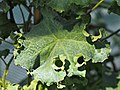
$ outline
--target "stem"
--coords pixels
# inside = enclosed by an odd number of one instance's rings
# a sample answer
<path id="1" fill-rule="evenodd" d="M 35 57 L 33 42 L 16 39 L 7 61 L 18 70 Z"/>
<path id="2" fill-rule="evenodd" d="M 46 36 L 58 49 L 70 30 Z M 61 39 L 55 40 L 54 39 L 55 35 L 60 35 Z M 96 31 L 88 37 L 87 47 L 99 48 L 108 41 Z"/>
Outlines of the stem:
<path id="1" fill-rule="evenodd" d="M 102 39 L 103 42 L 105 40 L 116 34 L 120 31 L 120 29 L 114 32 L 108 36 Z"/>
<path id="2" fill-rule="evenodd" d="M 25 19 L 24 14 L 20 5 L 21 4 L 18 5 L 22 16 L 24 24 L 25 24 Z"/>
<path id="3" fill-rule="evenodd" d="M 6 89 L 6 84 L 5 79 L 6 81 L 6 77 L 8 74 L 8 67 L 6 65 L 6 67 L 3 74 L 2 78 L 3 86 L 4 90 Z"/>
<path id="4" fill-rule="evenodd" d="M 15 23 L 15 21 L 12 9 L 14 8 L 14 6 L 12 2 L 13 2 L 13 0 L 9 0 L 8 3 L 8 4 L 10 7 L 9 13 L 10 15 L 10 21 L 13 23 Z M 19 29 L 15 30 L 19 33 L 20 33 Z"/>
<path id="5" fill-rule="evenodd" d="M 92 11 L 98 7 L 104 0 L 100 0 L 92 9 Z"/>
<path id="6" fill-rule="evenodd" d="M 117 71 L 116 66 L 113 60 L 112 59 L 111 63 L 113 67 L 113 69 L 116 73 Z"/>
<path id="7" fill-rule="evenodd" d="M 6 90 L 6 81 L 5 83 L 6 77 L 8 74 L 9 67 L 14 57 L 15 56 L 12 56 L 9 62 L 8 63 L 7 65 L 6 63 L 6 67 L 3 74 L 2 78 L 3 86 L 4 90 Z"/>
<path id="8" fill-rule="evenodd" d="M 114 33 L 114 32 L 108 29 L 106 29 L 108 32 L 113 33 Z M 116 33 L 117 36 L 120 37 L 120 34 L 118 34 Z"/>
<path id="9" fill-rule="evenodd" d="M 103 3 L 102 4 L 101 2 L 100 7 L 105 8 L 109 8 L 111 4 L 110 2 L 105 2 Z"/>
<path id="10" fill-rule="evenodd" d="M 10 21 L 13 23 L 15 23 L 14 17 L 12 9 L 14 8 L 13 3 L 12 5 L 13 0 L 9 0 L 8 4 L 10 7 L 9 14 L 10 12 Z"/>
<path id="11" fill-rule="evenodd" d="M 88 10 L 87 13 L 88 14 L 89 14 L 101 4 L 104 0 L 100 0 L 93 8 Z"/>
<path id="12" fill-rule="evenodd" d="M 13 55 L 7 65 L 9 69 L 9 67 L 14 57 Z"/>

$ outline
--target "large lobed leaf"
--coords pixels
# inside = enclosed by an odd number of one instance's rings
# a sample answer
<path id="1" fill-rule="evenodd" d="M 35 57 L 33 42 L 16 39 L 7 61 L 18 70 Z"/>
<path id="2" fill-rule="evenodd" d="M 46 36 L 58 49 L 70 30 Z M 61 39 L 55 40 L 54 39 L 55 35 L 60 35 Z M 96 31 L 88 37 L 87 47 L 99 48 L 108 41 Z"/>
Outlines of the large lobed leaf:
<path id="1" fill-rule="evenodd" d="M 39 67 L 31 72 L 31 74 L 33 74 L 35 79 L 39 80 L 43 83 L 46 83 L 48 86 L 55 82 L 57 83 L 60 81 L 64 80 L 65 76 L 69 76 L 76 75 L 84 77 L 86 72 L 85 70 L 81 71 L 77 69 L 80 67 L 88 61 L 92 59 L 93 62 L 102 62 L 106 59 L 110 52 L 110 50 L 109 45 L 107 48 L 106 45 L 102 42 L 100 40 L 98 45 L 97 41 L 97 38 L 98 40 L 101 36 L 99 37 L 90 35 L 86 32 L 84 31 L 85 27 L 85 25 L 76 25 L 71 32 L 69 32 L 66 30 L 64 30 L 62 26 L 56 21 L 53 18 L 51 11 L 44 9 L 43 11 L 42 9 L 43 15 L 43 19 L 40 24 L 33 26 L 30 32 L 25 35 L 25 40 L 19 40 L 19 42 L 23 43 L 24 49 L 20 53 L 16 53 L 17 50 L 15 50 L 15 64 L 18 65 L 19 65 L 29 70 L 29 69 L 33 68 L 35 63 L 37 62 L 41 65 Z M 96 45 L 88 43 L 87 40 L 87 38 L 91 38 L 93 42 L 96 42 L 97 44 Z M 66 61 L 67 61 L 71 64 L 67 66 L 67 70 L 66 67 Z M 82 57 L 84 59 L 78 59 Z M 100 47 L 97 46 L 99 46 L 100 43 Z"/>
<path id="2" fill-rule="evenodd" d="M 48 4 L 48 5 L 57 11 L 62 12 L 68 9 L 72 3 L 73 4 L 80 5 L 85 7 L 86 6 L 90 4 L 93 0 L 50 0 Z"/>

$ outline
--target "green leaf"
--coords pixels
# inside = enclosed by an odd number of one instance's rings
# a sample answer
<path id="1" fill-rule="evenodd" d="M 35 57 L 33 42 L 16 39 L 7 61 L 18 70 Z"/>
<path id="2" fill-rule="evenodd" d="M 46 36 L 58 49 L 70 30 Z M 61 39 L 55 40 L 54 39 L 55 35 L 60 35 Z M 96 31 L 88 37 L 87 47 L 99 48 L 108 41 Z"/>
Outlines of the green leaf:
<path id="1" fill-rule="evenodd" d="M 37 80 L 33 80 L 29 86 L 27 85 L 23 86 L 23 89 L 26 90 L 36 90 L 38 82 Z"/>
<path id="2" fill-rule="evenodd" d="M 120 0 L 115 0 L 119 6 L 120 6 Z"/>
<path id="3" fill-rule="evenodd" d="M 109 7 L 109 13 L 113 12 L 114 13 L 120 15 L 120 6 L 116 3 L 118 2 L 113 2 L 111 5 L 110 9 Z"/>
<path id="4" fill-rule="evenodd" d="M 94 1 L 92 0 L 50 0 L 48 3 L 48 5 L 54 9 L 59 12 L 62 12 L 69 8 L 71 4 L 73 4 L 80 5 L 84 7 L 88 5 Z"/>
<path id="5" fill-rule="evenodd" d="M 2 86 L 3 82 L 2 84 L 2 79 L 0 77 L 0 89 L 2 90 Z"/>
<path id="6" fill-rule="evenodd" d="M 7 14 L 5 13 L 1 13 L 0 11 L 0 37 L 4 39 L 8 37 L 10 35 L 11 31 L 13 31 L 17 30 L 17 26 L 13 23 L 10 22 L 7 18 Z"/>
<path id="7" fill-rule="evenodd" d="M 21 90 L 17 88 L 19 88 L 19 85 L 17 84 L 11 85 L 13 84 L 9 84 L 7 88 L 7 90 Z"/>
<path id="8" fill-rule="evenodd" d="M 24 89 L 20 89 L 18 84 L 11 84 L 9 81 L 5 80 L 5 88 L 3 87 L 4 83 L 1 77 L 0 79 L 0 90 L 22 90 Z M 29 88 L 29 90 L 30 90 L 30 89 Z"/>
<path id="9" fill-rule="evenodd" d="M 108 87 L 107 86 L 106 90 L 120 90 L 120 79 L 119 81 L 116 88 Z"/>
<path id="10" fill-rule="evenodd" d="M 40 81 L 34 80 L 32 81 L 31 81 L 30 85 L 26 85 L 22 87 L 24 88 L 21 90 L 48 90 L 46 86 L 45 88 L 45 84 L 44 86 Z"/>
<path id="11" fill-rule="evenodd" d="M 86 37 L 90 37 L 92 40 L 92 42 L 94 42 L 101 38 L 102 36 L 102 34 L 100 30 L 99 33 L 101 33 L 97 36 L 90 35 L 90 34 L 85 31 L 83 31 L 83 33 Z"/>
<path id="12" fill-rule="evenodd" d="M 2 78 L 0 78 L 0 90 L 16 90 L 18 89 L 13 89 L 7 88 L 11 86 L 12 86 L 10 82 L 6 80 L 5 81 L 5 88 L 2 86 L 4 86 L 4 82 Z"/>
<path id="13" fill-rule="evenodd" d="M 77 75 L 81 77 L 85 77 L 86 71 L 86 70 L 81 71 L 77 69 L 85 64 L 86 64 L 86 62 L 92 59 L 93 62 L 102 62 L 106 59 L 110 52 L 109 44 L 108 46 L 103 43 L 105 42 L 100 42 L 98 43 L 96 38 L 94 39 L 94 43 L 96 40 L 96 44 L 95 45 L 92 41 L 92 44 L 88 43 L 87 37 L 83 34 L 84 28 L 85 30 L 86 25 L 82 24 L 80 26 L 76 24 L 71 32 L 67 32 L 69 31 L 63 29 L 63 28 L 58 22 L 54 20 L 52 13 L 52 11 L 49 11 L 45 9 L 42 10 L 43 17 L 43 21 L 41 21 L 41 23 L 32 27 L 31 31 L 24 36 L 25 38 L 25 40 L 19 40 L 22 44 L 23 42 L 24 49 L 20 53 L 16 53 L 15 60 L 15 64 L 18 65 L 19 65 L 29 70 L 30 69 L 32 69 L 36 61 L 36 57 L 38 62 L 39 59 L 40 65 L 37 69 L 36 69 L 31 72 L 36 80 L 40 80 L 42 83 L 46 83 L 48 86 L 55 82 L 57 83 L 60 81 L 64 80 L 65 76 L 69 76 L 69 77 L 73 75 Z M 68 60 L 70 64 L 67 70 L 65 70 L 65 64 L 66 64 L 65 60 Z M 40 58 L 38 59 L 37 57 L 39 56 Z M 99 46 L 98 44 L 100 44 L 100 48 Z M 15 53 L 17 50 L 16 48 Z"/>
<path id="14" fill-rule="evenodd" d="M 8 4 L 7 5 L 6 1 L 2 1 L 1 3 L 0 1 L 0 10 L 1 8 L 4 13 L 8 12 L 8 11 L 10 8 Z"/>
<path id="15" fill-rule="evenodd" d="M 0 49 L 0 57 L 4 56 L 5 59 L 8 55 L 10 51 L 8 50 L 10 49 L 6 49 L 1 51 Z"/>

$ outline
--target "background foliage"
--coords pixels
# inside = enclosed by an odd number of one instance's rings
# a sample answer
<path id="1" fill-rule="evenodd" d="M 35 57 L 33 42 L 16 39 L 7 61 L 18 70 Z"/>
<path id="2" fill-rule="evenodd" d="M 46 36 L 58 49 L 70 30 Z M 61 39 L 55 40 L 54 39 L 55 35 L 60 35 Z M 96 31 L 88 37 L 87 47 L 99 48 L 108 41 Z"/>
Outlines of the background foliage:
<path id="1" fill-rule="evenodd" d="M 108 14 L 113 13 L 120 15 L 120 1 L 118 0 L 108 1 L 100 0 L 40 0 L 2 0 L 0 3 L 0 44 L 5 42 L 15 47 L 14 48 L 13 52 L 6 48 L 5 50 L 0 50 L 0 58 L 4 63 L 6 67 L 4 71 L 3 75 L 0 79 L 0 89 L 3 90 L 60 90 L 58 89 L 65 90 L 119 90 L 120 86 L 120 80 L 119 70 L 117 70 L 114 63 L 114 59 L 119 53 L 113 55 L 109 53 L 111 53 L 110 42 L 107 41 L 108 38 L 111 38 L 114 34 L 113 41 L 119 45 L 119 33 L 120 29 L 114 32 L 111 31 L 104 22 L 100 21 L 101 15 L 101 9 L 104 9 L 108 10 Z M 13 59 L 15 64 L 20 66 L 26 70 L 28 76 L 26 84 L 16 84 L 18 83 L 13 84 L 6 80 L 6 76 L 7 76 L 9 72 L 9 68 Z M 16 21 L 15 15 L 16 13 L 12 10 L 17 6 L 21 12 L 23 22 L 21 23 Z M 12 56 L 8 62 L 4 59 L 10 54 L 12 54 Z M 96 18 L 91 17 L 94 11 L 95 15 L 96 10 Z M 107 65 L 111 62 L 113 69 Z M 26 11 L 28 14 L 28 16 L 25 16 Z M 10 39 L 11 41 L 7 40 Z"/>

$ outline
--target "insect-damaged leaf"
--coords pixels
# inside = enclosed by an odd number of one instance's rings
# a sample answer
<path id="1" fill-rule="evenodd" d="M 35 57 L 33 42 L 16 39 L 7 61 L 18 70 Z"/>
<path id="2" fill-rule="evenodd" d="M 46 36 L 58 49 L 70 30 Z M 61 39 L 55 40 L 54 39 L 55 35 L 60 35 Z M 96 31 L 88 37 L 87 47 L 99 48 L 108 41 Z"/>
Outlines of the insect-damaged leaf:
<path id="1" fill-rule="evenodd" d="M 83 33 L 84 29 L 85 29 L 85 25 L 76 25 L 71 32 L 69 32 L 66 30 L 64 30 L 62 26 L 56 21 L 54 19 L 51 12 L 53 12 L 45 9 L 43 11 L 42 9 L 43 19 L 40 23 L 40 24 L 33 26 L 30 32 L 25 35 L 25 40 L 18 40 L 22 43 L 23 43 L 24 48 L 21 52 L 16 54 L 15 63 L 17 65 L 19 65 L 27 69 L 31 69 L 34 65 L 34 63 L 39 61 L 40 66 L 32 72 L 30 73 L 33 74 L 35 79 L 40 80 L 42 83 L 46 83 L 48 86 L 55 82 L 57 83 L 58 82 L 64 80 L 65 76 L 69 76 L 76 75 L 84 77 L 86 72 L 85 70 L 81 71 L 77 69 L 83 65 L 83 64 L 87 64 L 85 62 L 90 60 L 91 58 L 93 62 L 103 62 L 107 57 L 110 52 L 110 51 L 109 47 L 105 47 L 107 46 L 102 42 L 100 42 L 101 47 L 97 47 L 99 46 L 97 42 L 96 45 L 88 43 L 87 38 Z M 65 69 L 66 61 L 66 59 L 69 63 L 67 69 Z M 79 60 L 78 60 L 81 56 L 83 58 Z M 82 63 L 81 61 L 82 59 Z"/>
<path id="2" fill-rule="evenodd" d="M 48 5 L 54 9 L 59 12 L 62 12 L 66 10 L 70 7 L 71 4 L 76 4 L 77 5 L 84 6 L 84 7 L 90 4 L 93 0 L 50 0 L 48 3 Z"/>

